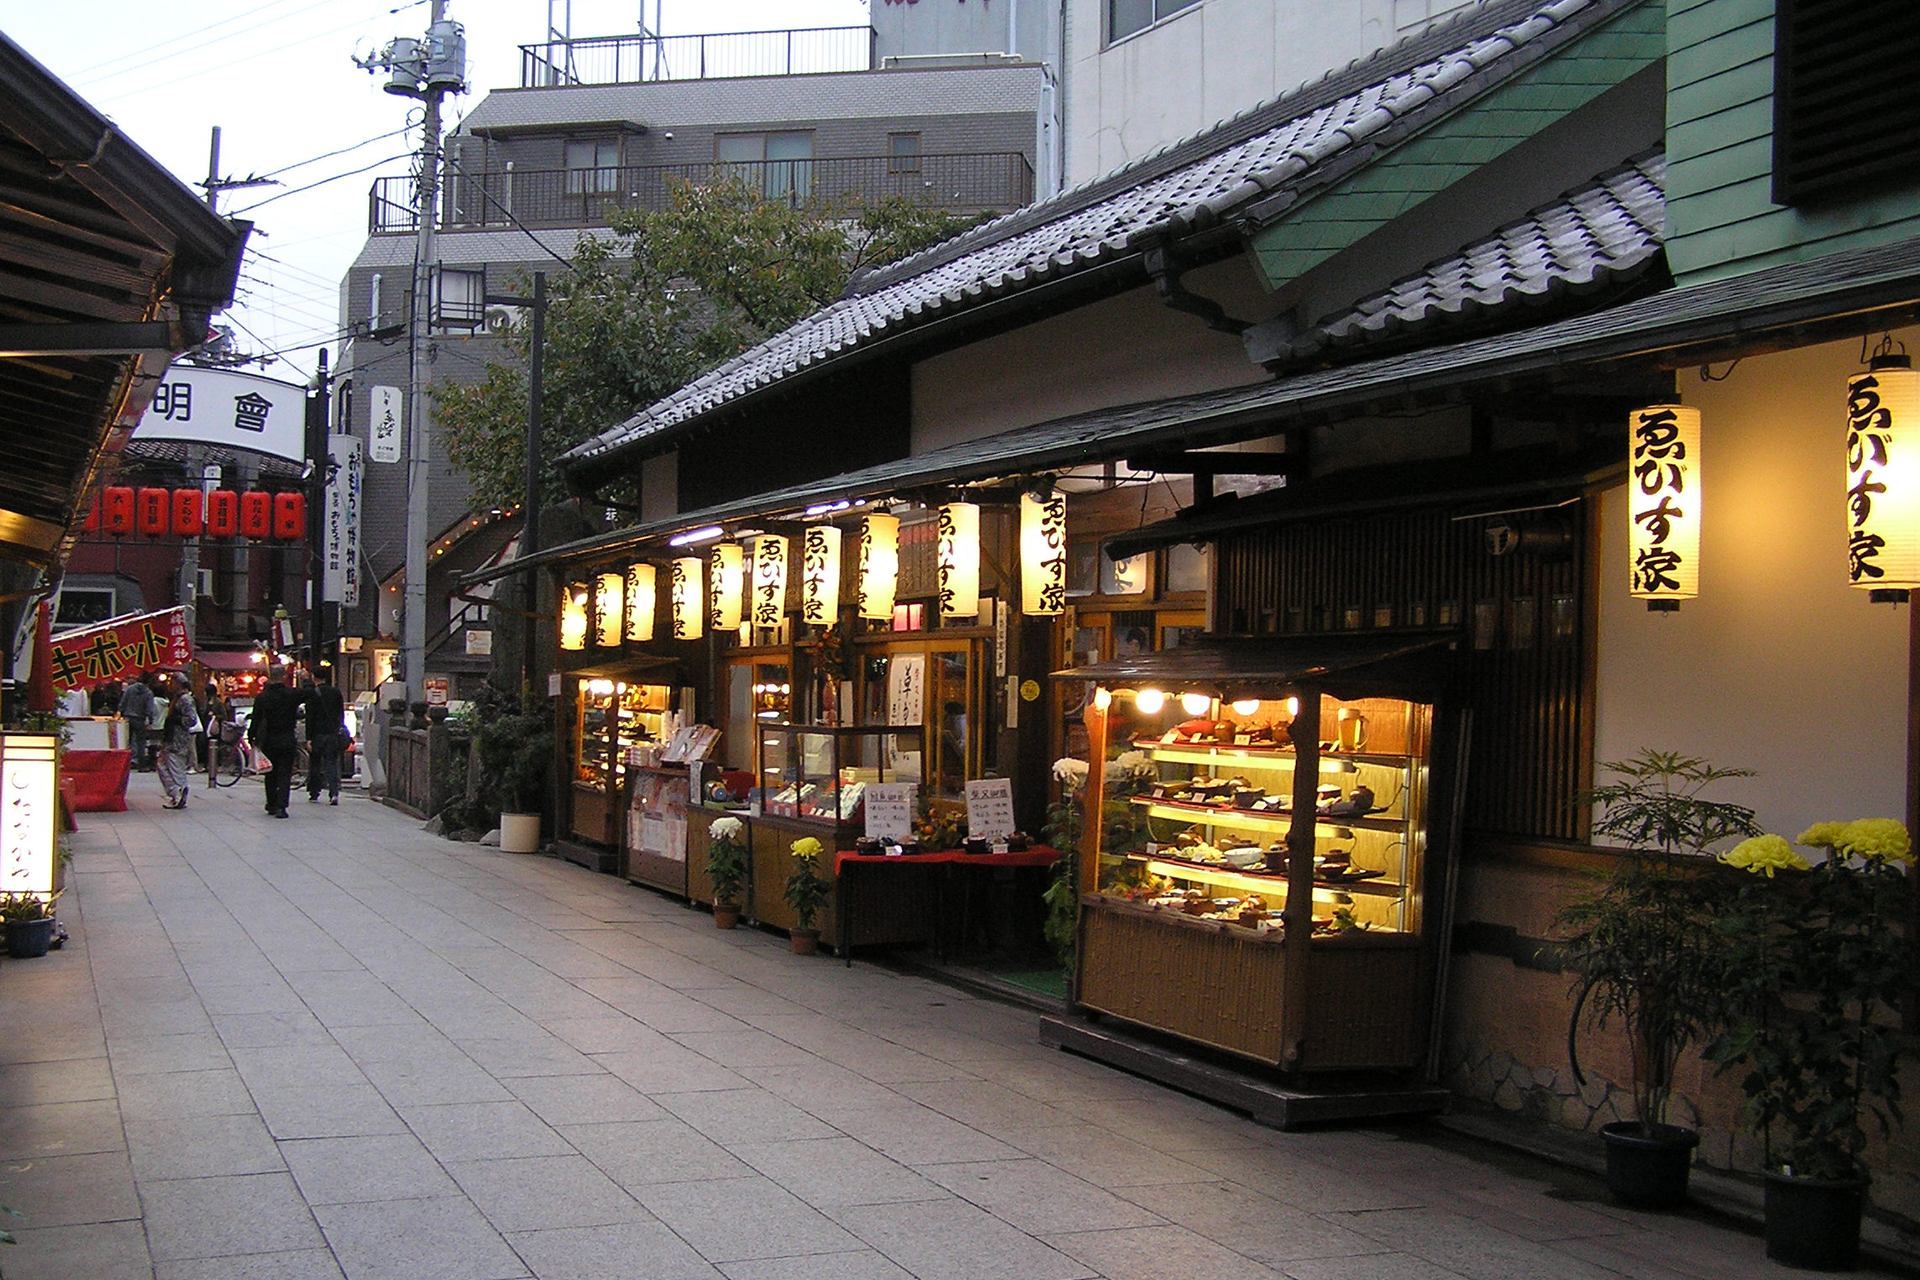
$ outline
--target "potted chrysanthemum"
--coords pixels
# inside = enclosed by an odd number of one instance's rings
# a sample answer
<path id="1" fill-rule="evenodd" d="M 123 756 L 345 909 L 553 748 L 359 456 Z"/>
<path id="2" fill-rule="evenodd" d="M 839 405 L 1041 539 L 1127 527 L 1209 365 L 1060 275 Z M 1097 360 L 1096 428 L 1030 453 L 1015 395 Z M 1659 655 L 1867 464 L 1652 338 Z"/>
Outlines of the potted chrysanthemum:
<path id="1" fill-rule="evenodd" d="M 820 873 L 818 864 L 824 848 L 815 837 L 802 837 L 791 845 L 792 867 L 783 887 L 785 900 L 795 913 L 795 924 L 789 931 L 791 948 L 794 954 L 811 955 L 817 950 L 820 933 L 816 923 L 820 911 L 832 887 L 832 882 Z"/>
<path id="2" fill-rule="evenodd" d="M 724 816 L 714 820 L 708 828 L 709 848 L 707 871 L 712 887 L 712 909 L 716 928 L 731 929 L 737 925 L 741 912 L 739 896 L 747 877 L 745 830 L 743 822 L 738 817 Z"/>
<path id="3" fill-rule="evenodd" d="M 1746 1068 L 1741 1083 L 1764 1144 L 1766 1165 L 1765 1219 L 1768 1256 L 1792 1265 L 1845 1270 L 1854 1264 L 1870 1171 L 1864 1159 L 1870 1128 L 1885 1136 L 1899 1123 L 1899 1008 L 1910 994 L 1920 949 L 1914 938 L 1910 838 L 1904 825 L 1889 818 L 1815 824 L 1795 842 L 1825 854 L 1817 864 L 1796 853 L 1781 835 L 1758 835 L 1722 855 L 1722 861 L 1747 872 L 1723 927 L 1730 942 L 1732 1016 L 1706 1052 L 1724 1068 Z"/>

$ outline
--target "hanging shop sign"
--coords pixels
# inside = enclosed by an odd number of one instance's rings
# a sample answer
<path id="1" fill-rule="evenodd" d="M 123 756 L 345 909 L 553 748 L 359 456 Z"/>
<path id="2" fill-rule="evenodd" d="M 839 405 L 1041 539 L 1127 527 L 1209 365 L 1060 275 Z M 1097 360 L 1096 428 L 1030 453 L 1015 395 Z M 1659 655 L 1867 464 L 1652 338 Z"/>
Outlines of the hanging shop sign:
<path id="1" fill-rule="evenodd" d="M 299 540 L 306 536 L 306 495 L 296 491 L 279 492 L 217 490 L 204 494 L 198 489 L 111 486 L 96 494 L 82 527 L 88 532 L 103 532 L 117 537 L 132 534 L 154 537 L 245 537 L 254 539 Z"/>
<path id="2" fill-rule="evenodd" d="M 682 557 L 672 560 L 670 584 L 673 636 L 675 640 L 699 640 L 703 634 L 703 620 L 707 605 L 702 593 L 701 569 L 703 561 L 698 557 Z"/>
<path id="3" fill-rule="evenodd" d="M 1850 585 L 1875 592 L 1877 598 L 1900 600 L 1920 584 L 1920 377 L 1905 355 L 1877 355 L 1869 371 L 1848 379 L 1847 469 L 1848 557 Z"/>
<path id="4" fill-rule="evenodd" d="M 0 892 L 50 896 L 56 889 L 58 784 L 57 739 L 49 734 L 7 732 L 0 735 L 0 797 L 5 801 L 6 821 L 0 828 Z"/>
<path id="5" fill-rule="evenodd" d="M 1029 616 L 1055 616 L 1065 611 L 1067 572 L 1066 503 L 1063 494 L 1042 495 L 1024 494 L 1021 499 L 1021 535 L 1022 613 Z"/>
<path id="6" fill-rule="evenodd" d="M 860 616 L 865 619 L 892 621 L 899 568 L 899 519 L 891 514 L 875 512 L 864 517 L 860 533 L 858 552 L 858 599 Z"/>
<path id="7" fill-rule="evenodd" d="M 369 456 L 374 463 L 396 463 L 401 458 L 401 393 L 399 388 L 391 386 L 373 386 L 370 395 L 370 437 Z"/>
<path id="8" fill-rule="evenodd" d="M 625 595 L 625 636 L 628 641 L 649 642 L 653 639 L 657 607 L 656 592 L 656 569 L 651 563 L 637 562 L 628 567 L 626 574 Z"/>
<path id="9" fill-rule="evenodd" d="M 788 538 L 776 535 L 763 535 L 755 541 L 754 560 L 752 622 L 755 627 L 776 628 L 784 621 L 789 547 Z"/>
<path id="10" fill-rule="evenodd" d="M 709 623 L 716 632 L 737 631 L 742 620 L 744 583 L 744 548 L 741 544 L 722 542 L 711 548 L 709 584 Z"/>
<path id="11" fill-rule="evenodd" d="M 306 387 L 227 369 L 175 364 L 169 368 L 133 435 L 137 441 L 177 441 L 249 451 L 300 463 L 306 461 L 305 443 Z"/>
<path id="12" fill-rule="evenodd" d="M 977 617 L 979 610 L 979 507 L 973 503 L 957 502 L 943 505 L 938 514 L 936 541 L 938 608 L 942 618 Z"/>
<path id="13" fill-rule="evenodd" d="M 605 571 L 596 574 L 593 598 L 594 612 L 593 636 L 596 646 L 607 648 L 617 647 L 622 641 L 625 618 L 625 574 L 620 571 Z"/>
<path id="14" fill-rule="evenodd" d="M 841 566 L 841 531 L 833 525 L 810 526 L 804 530 L 801 543 L 802 622 L 811 626 L 831 627 L 837 623 Z"/>
<path id="15" fill-rule="evenodd" d="M 567 585 L 560 609 L 559 645 L 561 649 L 569 651 L 584 650 L 588 631 L 588 590 L 585 582 L 574 582 Z"/>
<path id="16" fill-rule="evenodd" d="M 149 671 L 184 669 L 194 654 L 187 632 L 185 608 L 180 606 L 59 633 L 52 640 L 51 670 L 56 689 L 88 688 L 109 680 L 124 681 Z"/>
<path id="17" fill-rule="evenodd" d="M 1630 446 L 1628 489 L 1630 595 L 1648 601 L 1650 610 L 1672 610 L 1697 595 L 1701 497 L 1699 483 L 1700 411 L 1684 405 L 1658 405 L 1634 411 L 1629 418 Z"/>
<path id="18" fill-rule="evenodd" d="M 359 438 L 348 435 L 333 435 L 327 440 L 331 472 L 327 487 L 324 527 L 322 598 L 352 608 L 359 604 L 359 534 L 363 471 L 363 450 Z"/>

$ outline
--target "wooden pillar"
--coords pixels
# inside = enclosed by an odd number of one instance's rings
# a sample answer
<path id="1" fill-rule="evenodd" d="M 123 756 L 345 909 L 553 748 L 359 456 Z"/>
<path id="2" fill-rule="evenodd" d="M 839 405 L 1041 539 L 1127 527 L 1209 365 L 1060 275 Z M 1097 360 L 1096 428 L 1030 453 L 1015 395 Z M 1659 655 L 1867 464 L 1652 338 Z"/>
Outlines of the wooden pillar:
<path id="1" fill-rule="evenodd" d="M 1291 823 L 1289 828 L 1286 869 L 1288 889 L 1283 915 L 1287 961 L 1283 987 L 1280 1066 L 1287 1070 L 1301 1061 L 1306 1030 L 1313 915 L 1314 861 L 1317 837 L 1321 693 L 1317 684 L 1297 687 L 1298 709 L 1288 730 L 1295 752 Z"/>

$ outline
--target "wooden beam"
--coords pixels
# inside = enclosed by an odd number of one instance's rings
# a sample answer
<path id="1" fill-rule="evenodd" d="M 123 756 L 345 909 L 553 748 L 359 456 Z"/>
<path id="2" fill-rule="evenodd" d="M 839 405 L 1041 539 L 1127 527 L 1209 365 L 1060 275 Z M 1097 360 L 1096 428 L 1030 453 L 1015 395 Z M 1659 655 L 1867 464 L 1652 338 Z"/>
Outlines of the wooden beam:
<path id="1" fill-rule="evenodd" d="M 179 340 L 174 326 L 163 320 L 131 323 L 89 323 L 0 325 L 0 357 L 71 355 L 125 355 L 159 351 L 176 352 L 187 348 Z"/>
<path id="2" fill-rule="evenodd" d="M 1176 451 L 1165 453 L 1152 453 L 1129 457 L 1125 464 L 1133 470 L 1177 474 L 1240 475 L 1289 475 L 1297 464 L 1297 459 L 1287 453 L 1192 451 Z"/>

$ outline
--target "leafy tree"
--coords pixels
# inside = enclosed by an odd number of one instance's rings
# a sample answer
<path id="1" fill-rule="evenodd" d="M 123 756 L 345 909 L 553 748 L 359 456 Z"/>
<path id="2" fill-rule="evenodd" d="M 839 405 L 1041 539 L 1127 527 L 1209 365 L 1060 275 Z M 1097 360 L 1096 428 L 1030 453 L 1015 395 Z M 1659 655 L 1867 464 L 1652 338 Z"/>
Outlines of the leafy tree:
<path id="1" fill-rule="evenodd" d="M 666 209 L 615 214 L 609 240 L 582 235 L 572 258 L 572 270 L 549 279 L 543 378 L 543 457 L 549 461 L 839 297 L 856 272 L 892 262 L 965 230 L 973 220 L 892 198 L 843 215 L 817 204 L 798 207 L 770 200 L 738 181 L 713 185 L 675 184 Z M 507 333 L 508 361 L 489 363 L 477 384 L 433 387 L 436 424 L 452 460 L 469 477 L 477 504 L 512 505 L 523 494 L 529 327 L 523 320 Z M 545 497 L 562 497 L 557 472 L 548 465 Z"/>

